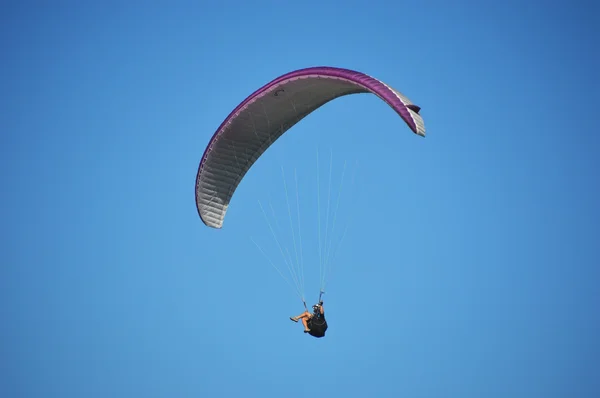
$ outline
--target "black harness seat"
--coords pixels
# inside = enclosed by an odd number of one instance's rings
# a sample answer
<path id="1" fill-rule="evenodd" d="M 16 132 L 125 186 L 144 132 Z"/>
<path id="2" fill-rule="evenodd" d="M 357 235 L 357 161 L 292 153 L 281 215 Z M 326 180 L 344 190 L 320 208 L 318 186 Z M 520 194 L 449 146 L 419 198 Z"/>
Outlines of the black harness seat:
<path id="1" fill-rule="evenodd" d="M 326 331 L 328 327 L 324 314 L 316 313 L 318 314 L 313 314 L 313 316 L 308 320 L 307 324 L 310 331 L 308 332 L 311 336 L 319 338 L 324 337 Z"/>

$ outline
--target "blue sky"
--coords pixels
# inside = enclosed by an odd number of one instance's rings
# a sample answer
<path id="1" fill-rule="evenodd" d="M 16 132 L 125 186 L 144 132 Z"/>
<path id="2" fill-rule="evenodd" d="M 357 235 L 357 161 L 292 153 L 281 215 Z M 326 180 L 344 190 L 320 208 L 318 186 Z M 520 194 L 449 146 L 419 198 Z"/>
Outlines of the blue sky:
<path id="1" fill-rule="evenodd" d="M 351 2 L 154 2 L 101 3 L 64 1 L 52 6 L 38 2 L 3 3 L 0 15 L 0 140 L 2 185 L 0 279 L 0 397 L 320 397 L 591 397 L 600 395 L 599 357 L 600 205 L 597 113 L 600 64 L 595 46 L 598 9 L 589 2 L 557 4 L 550 2 Z M 195 174 L 205 145 L 226 115 L 257 87 L 290 70 L 323 65 L 355 69 L 383 80 L 421 106 L 428 137 L 414 136 L 396 114 L 373 95 L 355 95 L 332 102 L 298 124 L 259 160 L 236 191 L 222 231 L 206 228 L 197 215 L 194 200 Z M 302 311 L 301 303 L 252 242 L 251 237 L 261 244 L 274 262 L 283 263 L 257 203 L 273 203 L 284 242 L 291 246 L 281 171 L 284 167 L 291 196 L 294 192 L 293 169 L 297 170 L 307 299 L 312 303 L 318 294 L 317 170 L 326 188 L 330 155 L 333 159 L 333 194 L 337 194 L 344 161 L 349 162 L 333 241 L 341 239 L 342 225 L 349 224 L 324 299 L 330 328 L 324 340 L 311 338 L 287 318 Z"/>

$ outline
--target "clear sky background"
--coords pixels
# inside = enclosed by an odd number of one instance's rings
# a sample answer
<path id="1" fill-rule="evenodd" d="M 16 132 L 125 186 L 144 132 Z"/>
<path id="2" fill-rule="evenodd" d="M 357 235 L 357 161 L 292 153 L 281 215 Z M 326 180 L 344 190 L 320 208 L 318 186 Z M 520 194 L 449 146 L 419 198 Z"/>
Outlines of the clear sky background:
<path id="1" fill-rule="evenodd" d="M 0 171 L 2 191 L 0 211 L 0 397 L 462 397 L 600 397 L 600 235 L 598 6 L 592 2 L 348 1 L 97 2 L 2 2 L 0 13 Z M 385 81 L 421 106 L 428 137 L 416 137 L 387 105 L 373 95 L 349 96 L 330 103 L 295 126 L 257 162 L 237 190 L 221 231 L 206 227 L 197 215 L 194 199 L 195 176 L 202 153 L 214 131 L 233 108 L 258 87 L 291 70 L 324 65 L 355 69 Z M 292 211 L 296 203 L 294 168 L 297 174 L 306 299 L 312 304 L 318 297 L 319 281 L 317 195 L 320 190 L 324 226 L 330 158 L 332 162 L 332 198 L 336 198 L 345 160 L 347 164 L 336 227 L 329 240 L 342 243 L 324 298 L 329 329 L 324 339 L 311 338 L 287 318 L 302 311 L 302 303 L 252 242 L 254 238 L 274 263 L 286 270 L 258 204 L 273 204 L 282 242 L 293 251 L 281 167 L 285 173 Z"/>

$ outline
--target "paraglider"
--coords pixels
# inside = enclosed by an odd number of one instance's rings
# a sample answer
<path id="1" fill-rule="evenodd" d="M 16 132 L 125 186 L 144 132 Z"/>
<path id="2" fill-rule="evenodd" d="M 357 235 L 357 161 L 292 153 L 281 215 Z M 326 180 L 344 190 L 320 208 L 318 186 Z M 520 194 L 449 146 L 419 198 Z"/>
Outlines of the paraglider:
<path id="1" fill-rule="evenodd" d="M 196 177 L 195 194 L 197 211 L 205 226 L 218 229 L 222 228 L 230 202 L 238 186 L 253 165 L 274 142 L 301 120 L 327 103 L 343 96 L 364 93 L 374 94 L 393 109 L 415 135 L 425 137 L 425 127 L 420 112 L 420 107 L 414 104 L 405 96 L 385 83 L 363 73 L 347 69 L 331 67 L 311 67 L 290 72 L 278 77 L 252 93 L 233 110 L 220 125 L 208 143 L 200 162 Z M 323 337 L 328 327 L 325 317 L 321 297 L 324 292 L 324 278 L 323 276 L 318 304 L 313 307 L 313 313 L 308 312 L 303 294 L 298 293 L 307 311 L 290 319 L 295 322 L 302 321 L 305 332 L 315 337 Z M 286 265 L 290 265 L 282 251 Z"/>
<path id="2" fill-rule="evenodd" d="M 306 311 L 299 315 L 298 316 L 290 317 L 291 321 L 297 322 L 301 320 L 304 327 L 304 333 L 307 333 L 316 338 L 321 338 L 325 336 L 325 333 L 328 327 L 324 312 L 323 301 L 321 301 L 317 304 L 313 305 L 313 313 Z"/>

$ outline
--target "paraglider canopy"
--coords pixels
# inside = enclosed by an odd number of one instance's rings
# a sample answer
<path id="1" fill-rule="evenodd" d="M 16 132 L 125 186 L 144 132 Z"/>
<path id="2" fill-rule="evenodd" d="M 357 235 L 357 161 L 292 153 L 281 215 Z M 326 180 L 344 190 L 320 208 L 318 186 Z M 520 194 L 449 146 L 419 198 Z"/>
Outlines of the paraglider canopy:
<path id="1" fill-rule="evenodd" d="M 346 95 L 362 93 L 371 93 L 376 95 L 390 106 L 404 121 L 415 134 L 425 137 L 425 129 L 423 119 L 419 114 L 420 108 L 399 92 L 382 82 L 365 74 L 347 69 L 328 67 L 314 67 L 298 70 L 285 74 L 273 80 L 250 95 L 229 114 L 216 131 L 206 148 L 200 163 L 196 180 L 196 206 L 202 220 L 208 227 L 221 228 L 231 199 L 239 183 L 258 158 L 285 132 L 309 114 L 330 101 Z"/>

